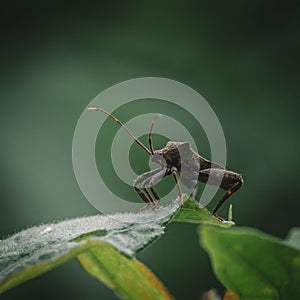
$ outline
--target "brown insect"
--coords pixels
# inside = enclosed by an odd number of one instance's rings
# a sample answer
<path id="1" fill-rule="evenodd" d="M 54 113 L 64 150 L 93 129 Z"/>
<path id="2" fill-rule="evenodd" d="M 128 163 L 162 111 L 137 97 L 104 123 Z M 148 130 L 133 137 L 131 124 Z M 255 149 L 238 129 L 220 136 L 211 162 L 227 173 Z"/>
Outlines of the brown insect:
<path id="1" fill-rule="evenodd" d="M 106 114 L 121 126 L 137 144 L 147 152 L 150 156 L 151 161 L 160 164 L 159 168 L 150 171 L 142 174 L 135 179 L 133 187 L 138 194 L 147 205 L 142 210 L 146 210 L 151 203 L 155 207 L 159 206 L 160 198 L 154 187 L 164 176 L 172 175 L 175 181 L 178 191 L 181 203 L 183 205 L 182 192 L 178 181 L 177 174 L 180 174 L 180 180 L 186 187 L 195 189 L 198 181 L 219 186 L 226 191 L 225 195 L 221 198 L 213 209 L 212 214 L 221 221 L 223 220 L 216 212 L 229 197 L 243 185 L 242 175 L 226 169 L 222 166 L 205 159 L 193 150 L 189 142 L 179 142 L 169 141 L 163 149 L 153 151 L 152 135 L 152 131 L 158 116 L 157 114 L 152 120 L 148 136 L 149 149 L 135 137 L 123 123 L 113 115 L 101 108 L 90 107 L 88 110 L 93 111 L 100 111 Z"/>

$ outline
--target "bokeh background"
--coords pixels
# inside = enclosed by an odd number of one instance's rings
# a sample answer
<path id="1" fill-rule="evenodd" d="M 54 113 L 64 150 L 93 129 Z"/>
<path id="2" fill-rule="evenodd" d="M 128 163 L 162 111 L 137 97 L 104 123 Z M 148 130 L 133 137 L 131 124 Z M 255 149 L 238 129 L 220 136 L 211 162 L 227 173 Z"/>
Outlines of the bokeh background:
<path id="1" fill-rule="evenodd" d="M 238 225 L 254 227 L 283 238 L 291 227 L 299 225 L 299 128 L 300 11 L 298 2 L 263 1 L 101 1 L 79 5 L 65 2 L 37 3 L 29 0 L 8 2 L 1 7 L 1 96 L 0 127 L 1 137 L 0 160 L 1 170 L 0 236 L 4 237 L 32 225 L 73 217 L 98 213 L 81 194 L 73 172 L 71 154 L 72 139 L 77 120 L 89 101 L 106 88 L 124 80 L 146 76 L 166 77 L 185 83 L 202 94 L 210 104 L 218 116 L 226 136 L 228 152 L 228 168 L 244 173 L 245 185 L 232 199 L 234 206 L 234 219 Z M 137 256 L 162 280 L 177 299 L 200 299 L 203 292 L 214 286 L 221 295 L 223 289 L 214 276 L 207 255 L 198 244 L 195 225 L 171 224 L 167 229 L 166 235 Z M 5 293 L 1 299 L 118 299 L 111 291 L 84 272 L 77 261 L 73 261 Z M 144 157 L 136 159 L 137 166 L 141 165 Z M 202 154 L 209 157 L 209 149 L 204 149 Z M 228 208 L 226 204 L 220 213 L 224 215 Z"/>

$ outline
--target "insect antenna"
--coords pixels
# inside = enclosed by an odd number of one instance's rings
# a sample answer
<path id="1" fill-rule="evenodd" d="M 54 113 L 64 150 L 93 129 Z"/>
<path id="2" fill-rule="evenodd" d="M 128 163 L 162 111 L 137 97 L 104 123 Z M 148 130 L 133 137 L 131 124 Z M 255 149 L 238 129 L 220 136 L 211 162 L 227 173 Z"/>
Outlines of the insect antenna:
<path id="1" fill-rule="evenodd" d="M 136 138 L 122 122 L 117 118 L 116 117 L 105 110 L 101 108 L 95 107 L 89 107 L 88 110 L 91 111 L 100 111 L 106 114 L 107 115 L 116 122 L 122 127 L 123 127 L 126 132 L 128 133 L 131 138 L 133 138 L 136 143 L 141 147 L 150 155 L 154 154 L 153 153 L 153 151 L 151 151 L 142 143 Z"/>
<path id="2" fill-rule="evenodd" d="M 150 130 L 148 136 L 148 141 L 150 149 L 152 156 L 154 153 L 152 139 L 152 132 L 154 125 L 156 121 L 159 116 L 157 113 L 153 119 L 151 123 Z"/>

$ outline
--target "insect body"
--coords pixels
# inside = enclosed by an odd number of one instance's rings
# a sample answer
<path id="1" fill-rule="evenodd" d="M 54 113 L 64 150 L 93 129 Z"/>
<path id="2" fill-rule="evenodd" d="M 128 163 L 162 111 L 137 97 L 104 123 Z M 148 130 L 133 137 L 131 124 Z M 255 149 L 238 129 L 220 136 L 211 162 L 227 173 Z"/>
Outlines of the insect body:
<path id="1" fill-rule="evenodd" d="M 179 142 L 169 141 L 165 147 L 160 150 L 153 151 L 152 136 L 153 127 L 157 119 L 157 114 L 152 121 L 148 137 L 149 149 L 136 138 L 121 121 L 111 114 L 101 108 L 88 108 L 88 110 L 95 111 L 100 111 L 106 114 L 124 128 L 129 135 L 134 139 L 136 143 L 146 151 L 150 156 L 151 161 L 160 165 L 160 167 L 145 173 L 137 177 L 134 181 L 134 189 L 146 204 L 143 210 L 147 208 L 152 203 L 156 208 L 159 204 L 160 198 L 154 187 L 162 178 L 169 175 L 173 175 L 182 204 L 182 192 L 178 181 L 177 174 L 180 174 L 180 181 L 189 188 L 195 189 L 198 181 L 219 186 L 227 192 L 217 203 L 212 212 L 219 220 L 223 220 L 216 212 L 229 197 L 243 185 L 242 175 L 225 169 L 225 168 L 202 157 L 192 149 L 189 142 Z"/>

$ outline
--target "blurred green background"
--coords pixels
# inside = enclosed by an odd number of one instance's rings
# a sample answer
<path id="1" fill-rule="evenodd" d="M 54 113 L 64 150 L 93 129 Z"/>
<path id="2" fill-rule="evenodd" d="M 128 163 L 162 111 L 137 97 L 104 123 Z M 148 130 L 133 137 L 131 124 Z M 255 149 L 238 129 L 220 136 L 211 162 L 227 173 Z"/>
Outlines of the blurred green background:
<path id="1" fill-rule="evenodd" d="M 72 139 L 77 120 L 89 101 L 106 88 L 124 80 L 146 76 L 156 76 L 174 79 L 188 85 L 203 95 L 219 117 L 226 137 L 228 153 L 228 168 L 243 173 L 245 185 L 232 199 L 234 206 L 234 218 L 237 224 L 258 228 L 283 238 L 290 227 L 299 226 L 299 128 L 299 95 L 300 11 L 298 2 L 267 1 L 118 1 L 75 4 L 48 2 L 43 3 L 14 1 L 1 6 L 1 109 L 0 113 L 1 137 L 1 170 L 0 236 L 4 237 L 26 227 L 50 221 L 98 213 L 81 194 L 73 173 L 71 154 Z M 162 280 L 177 299 L 200 299 L 203 292 L 214 287 L 222 294 L 222 287 L 214 276 L 207 255 L 198 245 L 195 226 L 186 224 L 170 224 L 165 236 L 137 256 Z M 5 293 L 1 299 L 117 299 L 113 293 L 82 270 L 78 262 L 74 260 L 42 276 Z M 225 216 L 228 204 L 219 212 Z"/>

